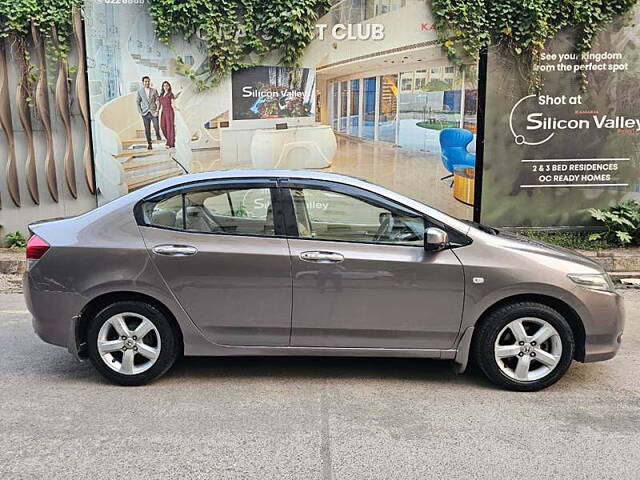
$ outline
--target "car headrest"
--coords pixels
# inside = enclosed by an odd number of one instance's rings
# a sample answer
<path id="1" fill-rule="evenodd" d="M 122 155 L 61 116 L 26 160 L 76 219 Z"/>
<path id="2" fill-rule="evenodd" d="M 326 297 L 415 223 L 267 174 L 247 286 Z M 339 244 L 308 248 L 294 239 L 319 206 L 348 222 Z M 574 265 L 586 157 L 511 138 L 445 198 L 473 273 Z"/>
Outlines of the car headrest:
<path id="1" fill-rule="evenodd" d="M 218 230 L 206 217 L 206 215 L 203 211 L 203 207 L 199 206 L 186 206 L 186 229 L 191 231 L 210 232 Z M 176 217 L 176 223 L 178 228 L 182 228 L 183 218 L 182 210 L 180 210 Z"/>
<path id="2" fill-rule="evenodd" d="M 176 222 L 176 213 L 170 210 L 163 209 L 153 210 L 151 217 L 152 224 L 157 225 L 169 227 L 174 227 Z"/>

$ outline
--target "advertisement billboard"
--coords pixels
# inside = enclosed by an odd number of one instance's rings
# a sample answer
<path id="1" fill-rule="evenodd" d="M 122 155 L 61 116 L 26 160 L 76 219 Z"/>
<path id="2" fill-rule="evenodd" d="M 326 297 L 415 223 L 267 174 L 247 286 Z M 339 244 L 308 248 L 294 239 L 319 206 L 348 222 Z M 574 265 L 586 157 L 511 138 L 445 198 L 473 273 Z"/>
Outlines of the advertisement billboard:
<path id="1" fill-rule="evenodd" d="M 158 39 L 146 3 L 117 3 L 89 0 L 85 6 L 88 67 L 98 200 L 101 204 L 156 181 L 188 172 L 245 168 L 281 168 L 318 169 L 357 176 L 384 185 L 461 218 L 472 219 L 477 117 L 477 65 L 471 64 L 462 69 L 450 62 L 439 45 L 429 4 L 421 0 L 390 2 L 348 0 L 334 4 L 315 26 L 316 34 L 295 67 L 281 65 L 279 52 L 249 54 L 243 63 L 249 65 L 204 88 L 192 79 L 209 69 L 208 50 L 202 39 L 173 37 L 167 45 Z"/>
<path id="2" fill-rule="evenodd" d="M 639 23 L 619 19 L 598 37 L 591 52 L 581 55 L 575 53 L 575 38 L 569 33 L 560 34 L 544 52 L 537 68 L 543 80 L 543 88 L 538 92 L 531 92 L 529 78 L 513 72 L 520 72 L 518 61 L 495 49 L 489 51 L 487 78 L 487 99 L 481 211 L 481 221 L 498 226 L 539 227 L 589 227 L 591 223 L 588 208 L 606 208 L 615 201 L 640 197 L 640 86 Z M 580 79 L 582 73 L 588 83 L 583 84 Z M 634 14 L 638 20 L 640 10 L 636 9 Z"/>

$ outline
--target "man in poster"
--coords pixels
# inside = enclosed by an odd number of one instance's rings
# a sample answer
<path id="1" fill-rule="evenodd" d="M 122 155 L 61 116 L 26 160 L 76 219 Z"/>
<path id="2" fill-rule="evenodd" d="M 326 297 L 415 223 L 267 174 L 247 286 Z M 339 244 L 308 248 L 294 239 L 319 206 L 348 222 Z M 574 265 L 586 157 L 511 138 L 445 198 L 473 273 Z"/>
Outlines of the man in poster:
<path id="1" fill-rule="evenodd" d="M 142 116 L 148 148 L 149 151 L 153 148 L 151 136 L 151 123 L 153 122 L 154 129 L 158 140 L 161 140 L 158 115 L 159 113 L 159 95 L 157 90 L 151 86 L 150 77 L 146 76 L 142 78 L 143 87 L 138 90 L 136 98 L 138 112 Z"/>

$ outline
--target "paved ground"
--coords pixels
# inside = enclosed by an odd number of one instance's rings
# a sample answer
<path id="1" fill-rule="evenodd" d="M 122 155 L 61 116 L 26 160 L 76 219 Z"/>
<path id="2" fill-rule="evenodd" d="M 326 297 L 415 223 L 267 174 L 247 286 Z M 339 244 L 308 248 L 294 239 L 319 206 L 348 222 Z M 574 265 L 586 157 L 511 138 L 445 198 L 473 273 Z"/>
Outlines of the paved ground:
<path id="1" fill-rule="evenodd" d="M 640 291 L 626 291 L 628 317 L 623 349 L 613 361 L 591 365 L 575 364 L 560 383 L 545 391 L 532 394 L 499 391 L 477 375 L 455 376 L 446 362 L 409 360 L 292 358 L 184 359 L 164 378 L 148 387 L 126 388 L 106 384 L 88 364 L 78 364 L 62 349 L 43 344 L 34 334 L 20 294 L 0 294 L 0 479 L 19 478 L 128 478 L 277 479 L 370 479 L 457 478 L 519 479 L 530 478 L 638 478 L 640 455 Z"/>
<path id="2" fill-rule="evenodd" d="M 0 274 L 0 296 L 4 293 L 22 293 L 22 276 L 15 274 Z M 0 308 L 1 310 L 1 303 Z"/>

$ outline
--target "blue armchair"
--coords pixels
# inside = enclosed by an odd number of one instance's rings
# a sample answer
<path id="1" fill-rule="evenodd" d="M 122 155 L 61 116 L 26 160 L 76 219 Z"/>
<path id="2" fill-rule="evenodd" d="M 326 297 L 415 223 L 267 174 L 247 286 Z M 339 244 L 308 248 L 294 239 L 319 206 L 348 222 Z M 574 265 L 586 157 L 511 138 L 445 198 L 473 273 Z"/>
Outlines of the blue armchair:
<path id="1" fill-rule="evenodd" d="M 449 128 L 441 130 L 439 138 L 441 149 L 441 159 L 444 167 L 451 173 L 440 180 L 443 180 L 452 177 L 455 169 L 459 167 L 475 167 L 476 159 L 475 154 L 467 152 L 467 147 L 473 139 L 473 135 L 470 131 L 460 128 Z"/>

